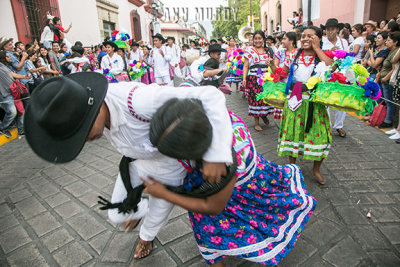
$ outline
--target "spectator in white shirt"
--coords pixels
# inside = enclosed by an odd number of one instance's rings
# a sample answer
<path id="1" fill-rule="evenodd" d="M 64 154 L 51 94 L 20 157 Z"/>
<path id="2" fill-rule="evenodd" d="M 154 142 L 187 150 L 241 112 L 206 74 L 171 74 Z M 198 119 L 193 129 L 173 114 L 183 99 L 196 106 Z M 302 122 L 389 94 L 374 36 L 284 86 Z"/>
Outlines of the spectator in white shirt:
<path id="1" fill-rule="evenodd" d="M 165 40 L 161 34 L 155 34 L 157 35 L 153 36 L 153 41 L 154 47 L 151 53 L 152 58 L 153 56 L 154 70 L 154 74 L 156 83 L 160 83 L 165 84 L 169 86 L 173 86 L 173 81 L 171 80 L 169 68 L 169 63 L 172 59 L 170 55 L 168 55 L 166 51 L 166 47 L 162 45 L 165 41 Z"/>
<path id="2" fill-rule="evenodd" d="M 326 25 L 321 25 L 321 28 L 326 31 L 326 37 L 322 38 L 323 43 L 322 50 L 326 51 L 327 50 L 335 51 L 336 50 L 342 50 L 349 51 L 348 44 L 346 40 L 339 37 L 338 35 L 339 31 L 345 26 L 341 23 L 338 23 L 338 20 L 334 18 L 327 19 Z M 335 111 L 335 121 L 332 127 L 334 129 L 339 133 L 339 136 L 344 137 L 346 136 L 346 132 L 343 128 L 346 112 L 342 111 Z"/>
<path id="3" fill-rule="evenodd" d="M 121 74 L 123 72 L 124 68 L 124 64 L 123 60 L 116 52 L 118 49 L 118 47 L 114 42 L 108 41 L 103 43 L 103 44 L 106 48 L 107 55 L 106 55 L 102 58 L 101 67 L 102 71 L 108 70 L 108 73 L 112 74 L 118 81 L 129 81 L 128 77 L 122 77 Z"/>
<path id="4" fill-rule="evenodd" d="M 142 50 L 139 49 L 139 44 L 137 42 L 133 42 L 131 46 L 131 51 L 128 46 L 128 58 L 130 63 L 131 63 L 135 60 L 137 61 L 141 61 L 143 58 L 143 54 Z"/>
<path id="5" fill-rule="evenodd" d="M 361 24 L 355 24 L 352 28 L 352 35 L 353 35 L 355 39 L 351 44 L 349 48 L 349 52 L 353 52 L 356 53 L 355 60 L 357 62 L 361 61 L 364 49 L 364 39 L 362 36 L 363 25 Z"/>
<path id="6" fill-rule="evenodd" d="M 175 44 L 175 38 L 170 36 L 168 37 L 167 38 L 167 43 L 166 50 L 167 54 L 171 57 L 170 65 L 175 68 L 174 69 L 174 86 L 178 86 L 181 83 L 182 73 L 179 66 L 181 54 L 181 50 L 178 45 Z"/>

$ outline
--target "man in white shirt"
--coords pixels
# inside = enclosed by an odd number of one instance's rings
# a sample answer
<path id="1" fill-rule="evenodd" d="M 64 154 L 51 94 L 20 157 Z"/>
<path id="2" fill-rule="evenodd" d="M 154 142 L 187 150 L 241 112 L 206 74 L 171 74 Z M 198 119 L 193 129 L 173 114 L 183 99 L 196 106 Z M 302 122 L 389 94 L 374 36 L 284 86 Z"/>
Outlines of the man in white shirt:
<path id="1" fill-rule="evenodd" d="M 133 42 L 131 46 L 131 50 L 128 54 L 128 58 L 130 63 L 131 63 L 135 60 L 137 61 L 141 61 L 143 58 L 143 53 L 141 49 L 139 49 L 139 44 L 137 42 Z"/>
<path id="2" fill-rule="evenodd" d="M 323 43 L 322 50 L 326 51 L 327 49 L 332 51 L 337 50 L 343 50 L 348 51 L 349 47 L 347 41 L 343 39 L 338 36 L 339 31 L 345 26 L 341 23 L 338 23 L 338 20 L 334 18 L 327 19 L 326 25 L 320 25 L 322 29 L 326 31 L 326 37 L 322 38 Z M 335 110 L 335 121 L 332 127 L 334 129 L 338 132 L 341 137 L 345 137 L 347 132 L 343 129 L 344 121 L 346 116 L 346 112 L 340 111 Z M 330 114 L 329 109 L 327 114 Z"/>
<path id="3" fill-rule="evenodd" d="M 134 82 L 108 84 L 105 76 L 94 72 L 81 72 L 40 84 L 35 90 L 39 92 L 31 98 L 32 104 L 25 112 L 30 121 L 26 123 L 27 140 L 34 152 L 46 160 L 52 162 L 69 162 L 77 156 L 83 147 L 85 142 L 97 140 L 104 134 L 116 150 L 125 157 L 137 160 L 129 163 L 121 161 L 119 173 L 115 185 L 111 200 L 104 208 L 108 210 L 109 219 L 115 223 L 131 222 L 127 226 L 135 227 L 140 219 L 145 217 L 139 232 L 139 241 L 134 257 L 139 259 L 146 256 L 152 251 L 152 242 L 159 231 L 167 222 L 173 211 L 174 205 L 161 199 L 150 197 L 148 200 L 140 197 L 131 204 L 127 198 L 127 191 L 136 188 L 142 184 L 141 178 L 151 176 L 168 185 L 177 186 L 182 184 L 186 171 L 179 161 L 163 155 L 152 145 L 149 139 L 150 120 L 159 107 L 172 98 L 180 98 L 199 99 L 212 126 L 212 143 L 203 156 L 203 177 L 211 182 L 216 181 L 226 174 L 226 164 L 232 164 L 232 126 L 225 103 L 225 97 L 220 91 L 211 86 L 188 88 L 161 87 L 156 84 L 147 85 Z M 126 187 L 125 181 L 130 181 L 130 188 Z M 49 101 L 41 101 L 43 96 Z M 47 141 L 41 141 L 44 136 Z M 115 205 L 107 208 L 108 204 Z M 125 212 L 118 212 L 124 208 Z"/>
<path id="4" fill-rule="evenodd" d="M 171 55 L 167 54 L 166 46 L 162 46 L 165 40 L 161 34 L 155 34 L 157 35 L 153 36 L 153 41 L 154 47 L 151 53 L 152 53 L 153 60 L 154 64 L 154 70 L 155 82 L 158 83 L 164 83 L 168 85 L 169 86 L 173 86 L 173 81 L 171 80 L 169 67 L 169 63 L 172 59 Z"/>
<path id="5" fill-rule="evenodd" d="M 222 52 L 220 58 L 220 63 L 219 68 L 222 69 L 226 67 L 226 61 L 227 63 L 226 54 L 225 52 Z M 225 44 L 223 39 L 221 38 L 220 37 L 217 41 L 217 42 L 221 47 L 221 48 L 226 50 L 228 46 L 229 45 Z"/>
<path id="6" fill-rule="evenodd" d="M 138 62 L 143 60 L 143 52 L 140 48 L 139 50 L 139 43 L 135 42 L 132 42 L 131 46 L 131 50 L 127 44 L 128 56 L 127 54 L 129 64 L 134 62 L 134 61 Z M 140 82 L 141 81 L 141 77 L 138 78 L 132 81 Z"/>
<path id="7" fill-rule="evenodd" d="M 171 58 L 170 65 L 174 67 L 174 78 L 173 82 L 175 87 L 179 86 L 181 82 L 182 78 L 182 73 L 179 66 L 181 50 L 178 45 L 175 44 L 175 38 L 170 36 L 167 39 L 166 54 L 170 56 Z"/>
<path id="8" fill-rule="evenodd" d="M 107 55 L 105 55 L 102 59 L 101 64 L 101 68 L 103 71 L 107 69 L 110 71 L 108 72 L 112 74 L 115 76 L 121 74 L 124 68 L 124 66 L 123 59 L 115 52 L 118 50 L 118 46 L 113 42 L 109 41 L 103 43 L 106 49 Z"/>

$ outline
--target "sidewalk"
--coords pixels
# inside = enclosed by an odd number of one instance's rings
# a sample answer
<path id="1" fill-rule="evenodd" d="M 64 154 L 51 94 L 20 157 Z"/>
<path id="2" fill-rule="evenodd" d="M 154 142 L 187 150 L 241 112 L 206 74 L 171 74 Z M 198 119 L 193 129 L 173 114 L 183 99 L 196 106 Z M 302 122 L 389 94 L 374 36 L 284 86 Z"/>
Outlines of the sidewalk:
<path id="1" fill-rule="evenodd" d="M 196 246 L 186 212 L 180 208 L 176 209 L 173 217 L 154 242 L 155 248 L 150 256 L 141 260 L 132 260 L 138 232 L 124 233 L 123 229 L 108 222 L 106 211 L 100 211 L 96 196 L 110 197 L 116 177 L 120 156 L 104 138 L 94 143 L 88 143 L 77 159 L 70 163 L 54 165 L 39 159 L 30 149 L 24 137 L 0 146 L 0 266 L 197 266 L 205 266 Z M 307 188 L 318 201 L 317 208 L 292 252 L 278 266 L 400 266 L 400 146 L 387 138 L 385 134 L 348 115 L 345 122 L 348 137 L 342 138 L 334 133 L 332 149 L 327 161 L 321 167 L 327 181 L 326 186 L 318 186 L 311 173 L 312 162 L 298 161 L 303 172 Z M 244 119 L 250 129 L 258 151 L 269 160 L 285 165 L 288 159 L 277 157 L 278 122 L 273 122 L 261 132 L 252 131 L 254 124 L 253 119 L 247 116 L 247 102 L 234 92 L 227 100 L 229 108 Z M 225 266 L 257 266 L 239 259 L 229 258 Z M 372 218 L 366 218 L 369 211 Z"/>

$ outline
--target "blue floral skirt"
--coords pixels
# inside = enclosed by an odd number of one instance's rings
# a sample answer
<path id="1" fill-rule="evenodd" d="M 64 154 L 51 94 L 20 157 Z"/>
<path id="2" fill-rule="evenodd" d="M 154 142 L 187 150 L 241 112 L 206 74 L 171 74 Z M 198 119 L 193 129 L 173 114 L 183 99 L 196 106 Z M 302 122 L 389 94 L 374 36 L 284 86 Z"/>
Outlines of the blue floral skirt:
<path id="1" fill-rule="evenodd" d="M 229 72 L 225 80 L 226 83 L 240 83 L 242 81 L 241 77 L 231 72 Z"/>
<path id="2" fill-rule="evenodd" d="M 227 256 L 234 256 L 265 265 L 276 265 L 288 254 L 295 244 L 309 218 L 316 206 L 316 200 L 306 191 L 301 171 L 297 165 L 288 165 L 280 166 L 265 159 L 257 153 L 256 169 L 253 176 L 234 188 L 232 195 L 225 209 L 218 216 L 211 216 L 189 212 L 190 219 L 199 249 L 203 257 L 208 264 L 215 264 Z"/>

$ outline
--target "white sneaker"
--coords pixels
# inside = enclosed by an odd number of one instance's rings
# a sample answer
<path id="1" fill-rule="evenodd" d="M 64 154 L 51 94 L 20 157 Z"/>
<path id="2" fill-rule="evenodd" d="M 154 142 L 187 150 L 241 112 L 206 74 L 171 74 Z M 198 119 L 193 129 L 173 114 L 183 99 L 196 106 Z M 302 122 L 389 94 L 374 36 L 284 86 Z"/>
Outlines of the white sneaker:
<path id="1" fill-rule="evenodd" d="M 399 132 L 395 129 L 391 129 L 393 130 L 386 131 L 385 134 L 390 135 L 396 134 Z"/>
<path id="2" fill-rule="evenodd" d="M 400 133 L 397 133 L 389 137 L 390 139 L 395 140 L 400 139 Z"/>

